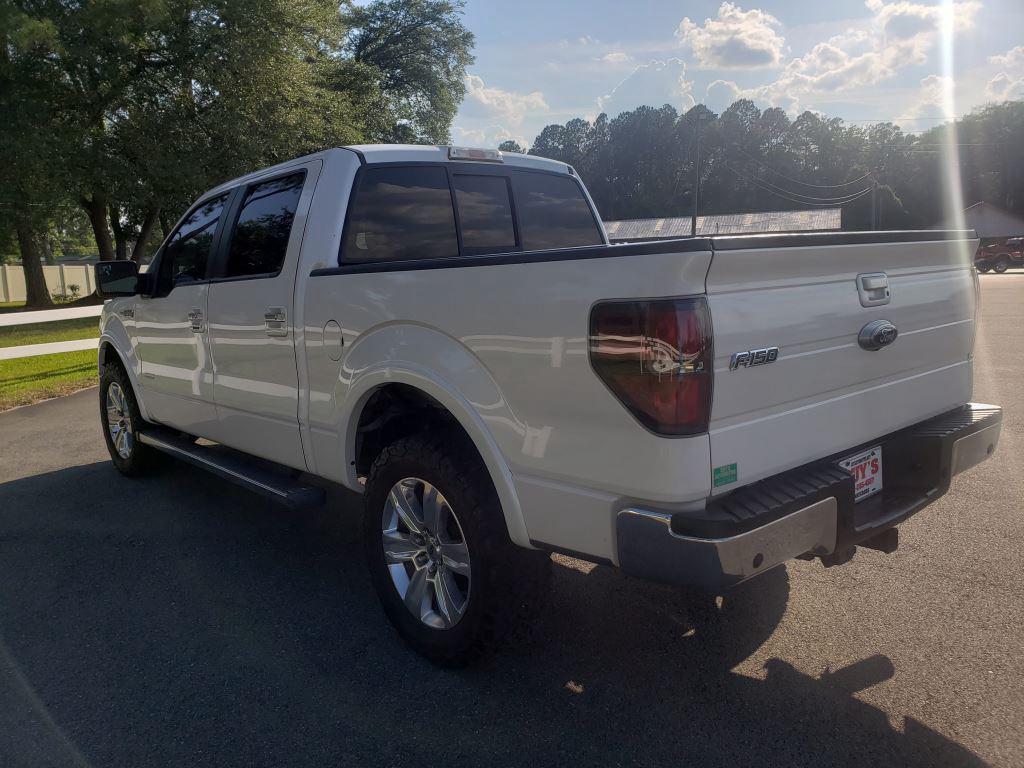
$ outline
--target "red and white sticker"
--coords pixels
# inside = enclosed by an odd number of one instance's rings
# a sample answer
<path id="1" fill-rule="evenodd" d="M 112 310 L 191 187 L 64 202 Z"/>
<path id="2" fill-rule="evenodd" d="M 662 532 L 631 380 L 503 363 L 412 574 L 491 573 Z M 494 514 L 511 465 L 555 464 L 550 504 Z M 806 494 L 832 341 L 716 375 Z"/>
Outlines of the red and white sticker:
<path id="1" fill-rule="evenodd" d="M 853 475 L 855 483 L 855 502 L 858 502 L 882 490 L 883 473 L 882 468 L 882 451 L 881 446 L 876 446 L 838 462 L 841 466 Z"/>

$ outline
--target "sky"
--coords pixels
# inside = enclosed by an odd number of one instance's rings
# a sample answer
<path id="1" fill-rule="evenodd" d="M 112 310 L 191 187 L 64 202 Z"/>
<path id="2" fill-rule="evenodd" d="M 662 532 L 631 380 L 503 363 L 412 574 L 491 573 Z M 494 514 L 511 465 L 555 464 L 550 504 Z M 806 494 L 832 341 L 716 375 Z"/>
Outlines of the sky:
<path id="1" fill-rule="evenodd" d="M 463 23 L 476 34 L 475 63 L 467 69 L 465 98 L 452 128 L 454 143 L 490 147 L 511 138 L 527 147 L 545 125 L 580 117 L 593 120 L 602 111 L 612 116 L 642 104 L 670 104 L 682 111 L 700 102 L 719 113 L 737 98 L 750 98 L 760 107 L 778 106 L 795 115 L 807 109 L 859 123 L 892 120 L 909 132 L 920 131 L 986 103 L 1024 98 L 1024 0 L 949 0 L 935 3 L 910 0 L 754 0 L 739 2 L 630 2 L 626 0 L 519 0 L 512 4 L 467 0 Z"/>

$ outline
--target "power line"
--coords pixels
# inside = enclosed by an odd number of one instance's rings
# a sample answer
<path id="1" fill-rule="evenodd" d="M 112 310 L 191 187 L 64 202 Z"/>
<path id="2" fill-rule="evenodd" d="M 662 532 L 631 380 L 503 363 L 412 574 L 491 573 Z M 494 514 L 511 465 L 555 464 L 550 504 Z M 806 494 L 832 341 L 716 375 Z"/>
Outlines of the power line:
<path id="1" fill-rule="evenodd" d="M 791 183 L 800 184 L 808 187 L 820 189 L 835 189 L 849 186 L 867 179 L 871 176 L 870 172 L 856 179 L 839 184 L 831 185 L 814 184 L 791 178 L 772 168 L 762 161 L 741 149 L 736 147 L 737 151 L 746 156 L 766 169 L 776 174 L 782 179 Z"/>
<path id="2" fill-rule="evenodd" d="M 860 190 L 852 191 L 841 195 L 828 197 L 815 195 L 806 194 L 798 191 L 787 189 L 755 175 L 755 176 L 744 177 L 770 188 L 774 191 L 806 199 L 807 201 L 821 203 L 831 203 L 842 202 L 849 198 L 871 189 L 871 187 L 866 187 Z"/>
<path id="3" fill-rule="evenodd" d="M 837 198 L 831 201 L 823 201 L 819 198 L 799 199 L 785 192 L 765 186 L 762 180 L 755 177 L 748 177 L 727 163 L 726 167 L 742 179 L 757 186 L 762 190 L 793 203 L 817 207 L 837 207 L 851 203 L 871 193 L 872 189 L 868 188 L 845 198 Z"/>

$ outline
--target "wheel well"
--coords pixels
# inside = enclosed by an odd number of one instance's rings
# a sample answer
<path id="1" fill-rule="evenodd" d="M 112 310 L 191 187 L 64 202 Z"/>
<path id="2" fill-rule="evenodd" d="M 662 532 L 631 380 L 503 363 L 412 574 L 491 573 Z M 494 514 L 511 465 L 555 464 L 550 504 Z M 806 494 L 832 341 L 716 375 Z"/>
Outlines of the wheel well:
<path id="1" fill-rule="evenodd" d="M 102 344 L 99 349 L 98 363 L 100 367 L 110 364 L 116 364 L 125 369 L 124 364 L 116 350 L 113 344 L 108 341 Z"/>
<path id="2" fill-rule="evenodd" d="M 403 384 L 387 384 L 374 391 L 360 413 L 355 440 L 355 463 L 357 475 L 367 474 L 374 460 L 386 446 L 403 437 L 442 429 L 455 430 L 472 446 L 472 441 L 461 425 L 441 403 L 415 387 Z"/>

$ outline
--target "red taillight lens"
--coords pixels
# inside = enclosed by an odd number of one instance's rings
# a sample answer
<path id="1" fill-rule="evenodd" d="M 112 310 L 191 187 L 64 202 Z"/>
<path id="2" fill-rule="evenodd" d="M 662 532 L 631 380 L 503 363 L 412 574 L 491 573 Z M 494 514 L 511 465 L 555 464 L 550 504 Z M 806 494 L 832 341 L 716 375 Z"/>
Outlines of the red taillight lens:
<path id="1" fill-rule="evenodd" d="M 644 426 L 661 435 L 673 436 L 698 434 L 707 431 L 711 405 L 712 339 L 710 319 L 705 298 L 697 298 L 642 301 L 615 301 L 596 305 L 591 313 L 589 347 L 594 370 L 611 391 Z"/>

